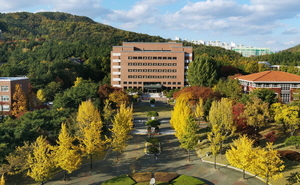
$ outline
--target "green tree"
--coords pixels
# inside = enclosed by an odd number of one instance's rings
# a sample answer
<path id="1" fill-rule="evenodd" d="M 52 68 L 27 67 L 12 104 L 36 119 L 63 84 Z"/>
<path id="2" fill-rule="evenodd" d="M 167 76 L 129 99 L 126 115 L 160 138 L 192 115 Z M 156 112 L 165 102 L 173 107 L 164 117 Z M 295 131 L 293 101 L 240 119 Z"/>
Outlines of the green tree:
<path id="1" fill-rule="evenodd" d="M 111 143 L 112 150 L 117 152 L 117 161 L 118 159 L 118 153 L 122 153 L 126 146 L 127 146 L 126 141 L 131 137 L 129 134 L 132 129 L 133 124 L 132 122 L 132 118 L 133 110 L 132 106 L 128 107 L 127 108 L 125 103 L 121 103 L 117 112 L 112 122 L 113 124 L 113 126 L 110 130 L 112 134 Z"/>
<path id="2" fill-rule="evenodd" d="M 33 153 L 32 154 L 28 156 L 27 162 L 29 166 L 29 169 L 27 175 L 31 177 L 36 181 L 41 183 L 42 185 L 47 180 L 51 179 L 53 174 L 54 164 L 52 155 L 51 147 L 47 142 L 45 137 L 41 136 L 36 139 L 36 140 L 32 145 L 33 149 Z"/>
<path id="3" fill-rule="evenodd" d="M 93 104 L 91 100 L 86 101 L 82 102 L 78 109 L 78 112 L 76 120 L 77 120 L 78 133 L 77 138 L 79 140 L 80 144 L 80 148 L 84 154 L 88 156 L 90 159 L 90 169 L 92 169 L 93 155 L 98 154 L 98 155 L 104 150 L 105 146 L 105 143 L 106 137 L 104 141 L 101 136 L 102 128 L 102 122 L 100 117 L 100 113 L 96 107 Z"/>
<path id="4" fill-rule="evenodd" d="M 214 91 L 219 93 L 224 97 L 231 98 L 229 99 L 237 100 L 241 98 L 242 94 L 242 89 L 240 84 L 238 80 L 237 79 L 233 79 L 230 77 L 229 76 L 226 80 L 220 79 L 216 85 L 213 89 Z"/>
<path id="5" fill-rule="evenodd" d="M 199 57 L 196 57 L 194 61 L 192 61 L 189 65 L 188 73 L 187 77 L 189 85 L 194 86 L 201 86 L 210 87 L 215 83 L 217 76 L 215 61 L 211 58 L 207 56 L 203 56 Z"/>
<path id="6" fill-rule="evenodd" d="M 26 95 L 22 89 L 20 85 L 21 84 L 17 84 L 16 83 L 15 88 L 13 95 L 13 99 L 12 108 L 11 114 L 14 116 L 17 116 L 18 114 L 23 113 L 27 111 L 27 100 Z"/>
<path id="7" fill-rule="evenodd" d="M 276 102 L 277 102 L 277 100 L 275 92 L 273 90 L 266 88 L 261 88 L 259 89 L 255 89 L 251 92 L 250 97 L 252 97 L 256 96 L 260 99 L 265 102 L 268 102 L 269 104 L 270 105 Z"/>
<path id="8" fill-rule="evenodd" d="M 75 138 L 74 138 L 69 135 L 67 127 L 65 123 L 62 123 L 61 127 L 61 131 L 58 137 L 57 145 L 55 148 L 54 161 L 56 162 L 56 166 L 59 167 L 65 171 L 64 176 L 64 181 L 66 181 L 66 172 L 71 173 L 75 170 L 79 169 L 82 160 L 81 155 L 75 148 L 73 144 L 75 140 Z"/>

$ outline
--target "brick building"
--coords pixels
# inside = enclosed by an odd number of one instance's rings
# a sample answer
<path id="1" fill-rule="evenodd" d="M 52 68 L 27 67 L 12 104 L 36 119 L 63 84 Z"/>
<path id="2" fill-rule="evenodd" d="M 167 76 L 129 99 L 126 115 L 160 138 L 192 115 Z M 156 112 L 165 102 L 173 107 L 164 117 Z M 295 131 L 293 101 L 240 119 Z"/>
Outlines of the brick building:
<path id="1" fill-rule="evenodd" d="M 28 93 L 28 89 L 29 79 L 26 77 L 0 77 L 0 111 L 2 115 L 8 115 L 11 110 L 11 106 L 13 102 L 13 97 L 15 86 L 16 84 L 20 84 L 20 85 L 22 89 L 25 93 L 26 94 Z"/>
<path id="2" fill-rule="evenodd" d="M 292 96 L 295 89 L 299 89 L 300 87 L 300 77 L 299 75 L 291 74 L 286 72 L 278 71 L 263 71 L 265 72 L 261 72 L 253 74 L 237 77 L 241 84 L 245 93 L 248 93 L 258 88 L 268 88 L 274 90 L 278 97 L 280 97 L 283 102 L 288 103 L 292 100 Z"/>
<path id="3" fill-rule="evenodd" d="M 187 85 L 186 78 L 186 72 L 188 68 L 188 64 L 193 60 L 192 47 L 183 47 L 182 43 L 168 42 L 170 43 L 154 43 L 132 42 L 124 42 L 122 46 L 114 46 L 111 52 L 111 85 L 115 87 L 119 87 L 123 89 L 127 89 L 131 88 L 136 89 L 141 89 L 146 92 L 160 92 L 165 89 L 167 90 L 181 88 Z"/>

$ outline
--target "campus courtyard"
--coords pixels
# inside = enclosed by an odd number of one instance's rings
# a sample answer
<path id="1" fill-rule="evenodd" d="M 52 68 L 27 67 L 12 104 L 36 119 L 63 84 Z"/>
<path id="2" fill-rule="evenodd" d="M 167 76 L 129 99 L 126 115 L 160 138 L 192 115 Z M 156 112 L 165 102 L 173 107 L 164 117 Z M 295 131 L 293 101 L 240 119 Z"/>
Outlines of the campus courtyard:
<path id="1" fill-rule="evenodd" d="M 219 166 L 214 170 L 214 165 L 203 161 L 197 156 L 195 152 L 191 152 L 191 161 L 187 161 L 187 152 L 183 149 L 179 147 L 180 144 L 174 135 L 174 131 L 171 129 L 168 116 L 163 118 L 159 117 L 163 121 L 160 126 L 160 130 L 161 134 L 152 136 L 160 139 L 162 150 L 157 159 L 152 155 L 146 155 L 144 150 L 145 148 L 145 143 L 149 136 L 146 133 L 146 128 L 143 122 L 137 122 L 135 126 L 135 130 L 132 134 L 132 138 L 128 140 L 128 145 L 123 153 L 119 156 L 119 160 L 117 160 L 116 152 L 108 151 L 105 159 L 93 162 L 93 169 L 89 170 L 89 164 L 85 164 L 79 169 L 68 175 L 68 181 L 62 181 L 63 177 L 63 173 L 55 175 L 56 176 L 45 184 L 56 185 L 62 184 L 69 185 L 100 185 L 105 181 L 117 176 L 134 173 L 143 172 L 169 172 L 186 175 L 198 178 L 209 185 L 259 185 L 266 184 L 256 178 L 247 175 L 247 180 L 242 179 L 243 173 L 223 166 Z M 142 102 L 137 106 L 148 106 L 150 112 L 151 108 L 147 102 Z M 170 106 L 162 102 L 157 104 L 157 106 Z M 212 156 L 205 156 L 203 160 L 208 159 L 212 160 Z M 139 117 L 135 117 L 135 120 L 139 120 Z M 141 120 L 146 118 L 142 117 Z"/>

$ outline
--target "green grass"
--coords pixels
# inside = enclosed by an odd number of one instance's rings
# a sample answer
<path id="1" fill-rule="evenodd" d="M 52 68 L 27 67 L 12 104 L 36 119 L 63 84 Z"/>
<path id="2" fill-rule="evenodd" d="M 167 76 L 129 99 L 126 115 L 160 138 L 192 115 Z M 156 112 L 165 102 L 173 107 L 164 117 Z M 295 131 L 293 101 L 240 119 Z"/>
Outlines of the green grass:
<path id="1" fill-rule="evenodd" d="M 126 175 L 122 175 L 117 177 L 116 177 L 102 183 L 102 185 L 115 185 L 119 184 L 126 185 L 132 185 L 136 183 L 135 181 Z"/>
<path id="2" fill-rule="evenodd" d="M 157 185 L 170 185 L 170 183 L 157 181 L 154 183 Z M 134 184 L 137 185 L 149 185 L 150 180 L 149 182 L 141 182 Z"/>
<path id="3" fill-rule="evenodd" d="M 146 106 L 134 106 L 133 111 L 133 116 L 136 117 L 147 117 L 148 112 L 151 111 L 157 111 L 159 115 L 159 117 L 171 117 L 171 110 L 173 110 L 173 106 L 158 106 L 154 107 Z"/>
<path id="4" fill-rule="evenodd" d="M 185 175 L 182 175 L 180 176 L 174 180 L 170 182 L 172 183 L 170 184 L 177 185 L 198 185 L 205 184 L 204 182 L 199 179 L 189 176 Z"/>

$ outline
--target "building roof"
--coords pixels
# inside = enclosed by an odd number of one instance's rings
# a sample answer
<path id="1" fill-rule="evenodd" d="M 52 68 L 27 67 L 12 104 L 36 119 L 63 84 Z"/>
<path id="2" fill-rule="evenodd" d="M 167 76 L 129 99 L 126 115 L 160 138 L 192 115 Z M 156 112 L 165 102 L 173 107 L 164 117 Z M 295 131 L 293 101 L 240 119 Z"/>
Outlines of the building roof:
<path id="1" fill-rule="evenodd" d="M 263 71 L 265 72 L 261 72 L 248 75 L 237 77 L 237 79 L 246 81 L 257 82 L 300 82 L 300 76 L 298 75 L 293 74 L 285 72 L 279 71 Z"/>
<path id="2" fill-rule="evenodd" d="M 26 77 L 0 77 L 0 81 L 8 81 L 23 80 L 27 80 L 30 78 Z"/>

